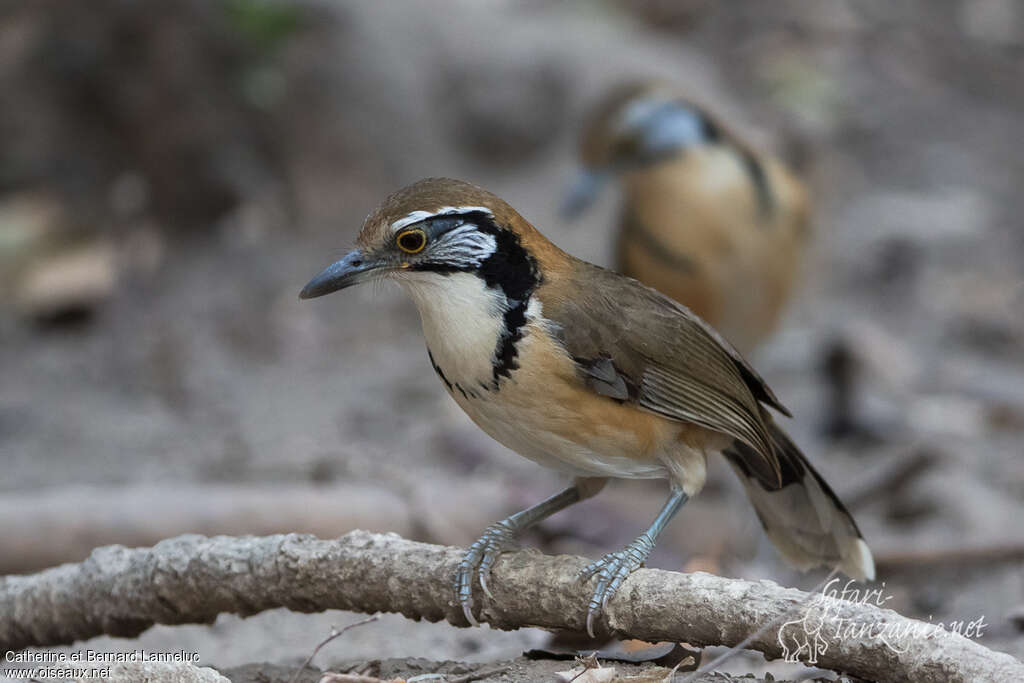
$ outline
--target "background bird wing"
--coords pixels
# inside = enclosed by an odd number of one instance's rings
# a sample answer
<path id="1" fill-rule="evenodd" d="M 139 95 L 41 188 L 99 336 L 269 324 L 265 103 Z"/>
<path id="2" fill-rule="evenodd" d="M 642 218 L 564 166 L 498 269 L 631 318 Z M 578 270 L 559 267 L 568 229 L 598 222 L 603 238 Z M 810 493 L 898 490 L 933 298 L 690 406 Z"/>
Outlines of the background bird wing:
<path id="1" fill-rule="evenodd" d="M 580 272 L 567 296 L 544 304 L 544 316 L 554 324 L 554 332 L 576 364 L 583 381 L 597 393 L 638 406 L 668 418 L 696 424 L 730 436 L 755 449 L 777 475 L 779 467 L 762 402 L 789 415 L 765 383 L 730 344 L 685 307 L 634 280 L 580 261 Z"/>

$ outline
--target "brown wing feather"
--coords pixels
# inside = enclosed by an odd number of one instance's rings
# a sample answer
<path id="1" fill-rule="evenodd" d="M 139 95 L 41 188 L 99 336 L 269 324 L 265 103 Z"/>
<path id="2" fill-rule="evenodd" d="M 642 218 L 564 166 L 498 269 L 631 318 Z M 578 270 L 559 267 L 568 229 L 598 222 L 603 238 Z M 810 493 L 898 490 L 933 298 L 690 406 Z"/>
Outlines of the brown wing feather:
<path id="1" fill-rule="evenodd" d="M 685 307 L 636 281 L 573 258 L 572 267 L 555 274 L 539 291 L 544 317 L 554 323 L 553 331 L 576 362 L 584 381 L 597 393 L 631 403 L 666 417 L 702 426 L 734 437 L 757 451 L 777 475 L 780 468 L 768 427 L 763 418 L 759 401 L 789 414 L 760 377 L 729 343 Z"/>

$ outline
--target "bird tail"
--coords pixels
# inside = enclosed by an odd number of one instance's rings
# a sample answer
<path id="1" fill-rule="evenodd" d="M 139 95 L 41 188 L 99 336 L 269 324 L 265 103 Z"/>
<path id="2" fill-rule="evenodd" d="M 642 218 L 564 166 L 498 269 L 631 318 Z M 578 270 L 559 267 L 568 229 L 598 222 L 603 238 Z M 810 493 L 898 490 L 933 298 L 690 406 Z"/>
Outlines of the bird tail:
<path id="1" fill-rule="evenodd" d="M 777 473 L 758 452 L 737 440 L 723 453 L 740 478 L 768 536 L 787 561 L 801 571 L 820 566 L 836 567 L 855 580 L 873 580 L 875 576 L 873 557 L 853 518 L 837 496 L 788 436 L 766 412 L 765 418 L 780 467 Z"/>

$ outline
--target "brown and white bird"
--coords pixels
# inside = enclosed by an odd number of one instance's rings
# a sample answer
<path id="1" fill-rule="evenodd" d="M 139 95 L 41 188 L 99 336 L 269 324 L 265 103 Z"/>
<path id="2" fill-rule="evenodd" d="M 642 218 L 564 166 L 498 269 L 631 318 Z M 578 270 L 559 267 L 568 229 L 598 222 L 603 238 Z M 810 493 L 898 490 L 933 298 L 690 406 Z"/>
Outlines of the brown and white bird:
<path id="1" fill-rule="evenodd" d="M 391 195 L 366 219 L 354 250 L 316 276 L 301 292 L 301 298 L 314 298 L 375 278 L 393 279 L 407 291 L 419 309 L 430 362 L 450 395 L 480 428 L 514 452 L 576 478 L 572 486 L 534 506 L 493 525 L 470 548 L 458 571 L 455 590 L 468 621 L 474 624 L 472 586 L 475 574 L 486 594 L 490 568 L 515 535 L 561 509 L 597 493 L 609 477 L 668 479 L 670 494 L 652 525 L 624 550 L 607 555 L 587 568 L 584 576 L 597 578 L 587 617 L 588 631 L 622 581 L 645 562 L 659 533 L 682 505 L 704 486 L 707 457 L 721 453 L 740 476 L 766 532 L 784 557 L 797 567 L 836 566 L 855 579 L 873 579 L 873 558 L 848 511 L 773 419 L 766 406 L 789 415 L 754 369 L 716 332 L 685 307 L 634 280 L 574 258 L 556 247 L 504 201 L 484 189 L 454 179 L 424 179 Z"/>
<path id="2" fill-rule="evenodd" d="M 794 285 L 809 236 L 808 201 L 804 187 L 780 161 L 756 153 L 702 109 L 665 85 L 640 81 L 615 88 L 597 106 L 582 135 L 580 151 L 583 170 L 565 201 L 564 214 L 571 218 L 582 212 L 611 178 L 619 178 L 624 196 L 617 240 L 616 269 L 647 284 L 689 307 L 744 352 L 749 352 L 773 330 Z"/>

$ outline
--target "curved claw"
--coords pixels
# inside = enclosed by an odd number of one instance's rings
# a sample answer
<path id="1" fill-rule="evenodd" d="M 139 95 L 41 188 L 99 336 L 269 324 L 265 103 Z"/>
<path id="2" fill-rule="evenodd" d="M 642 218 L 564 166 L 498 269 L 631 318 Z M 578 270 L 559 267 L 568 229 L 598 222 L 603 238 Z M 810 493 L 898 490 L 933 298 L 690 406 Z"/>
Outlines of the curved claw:
<path id="1" fill-rule="evenodd" d="M 487 585 L 491 570 L 500 554 L 505 551 L 512 542 L 515 532 L 505 520 L 490 526 L 479 539 L 470 546 L 466 554 L 460 562 L 456 573 L 455 588 L 457 598 L 469 623 L 477 627 L 479 623 L 472 613 L 472 582 L 474 574 L 478 576 L 482 590 L 490 598 L 494 598 Z"/>
<path id="2" fill-rule="evenodd" d="M 490 569 L 484 570 L 482 562 L 481 567 L 478 572 L 478 577 L 480 584 L 482 590 L 488 598 L 493 600 L 494 597 L 487 584 L 487 578 L 490 574 Z"/>
<path id="3" fill-rule="evenodd" d="M 642 567 L 653 548 L 653 541 L 647 534 L 643 534 L 623 550 L 607 554 L 602 559 L 590 564 L 581 572 L 580 579 L 585 581 L 597 575 L 597 584 L 588 605 L 586 626 L 588 634 L 591 638 L 595 637 L 594 624 L 597 618 L 607 607 L 609 601 L 616 593 L 621 585 L 632 572 Z"/>
<path id="4" fill-rule="evenodd" d="M 468 622 L 473 626 L 479 626 L 479 623 L 473 615 L 472 610 L 471 580 L 473 568 L 473 564 L 476 551 L 476 544 L 473 544 L 460 562 L 457 569 L 454 588 L 456 593 L 457 598 L 462 606 L 463 612 Z"/>
<path id="5" fill-rule="evenodd" d="M 463 611 L 468 623 L 472 626 L 477 627 L 481 625 L 472 612 L 472 599 L 470 598 L 462 604 Z"/>

